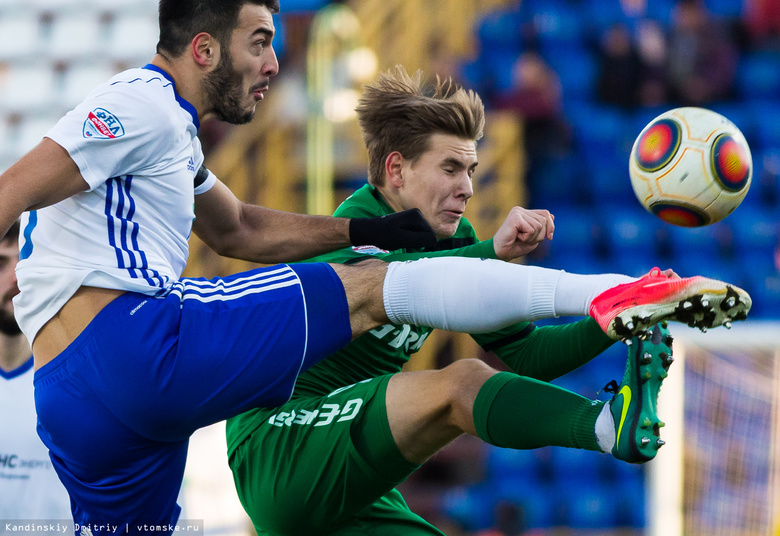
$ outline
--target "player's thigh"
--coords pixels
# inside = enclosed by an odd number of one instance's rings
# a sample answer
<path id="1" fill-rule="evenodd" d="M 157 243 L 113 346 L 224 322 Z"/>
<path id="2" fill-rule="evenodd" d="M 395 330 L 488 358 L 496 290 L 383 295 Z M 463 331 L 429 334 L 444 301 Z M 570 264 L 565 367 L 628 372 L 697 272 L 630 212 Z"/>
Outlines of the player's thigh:
<path id="1" fill-rule="evenodd" d="M 443 536 L 442 532 L 410 509 L 398 490 L 394 489 L 357 514 L 346 524 L 327 535 L 330 536 L 399 536 Z"/>
<path id="2" fill-rule="evenodd" d="M 230 463 L 239 496 L 259 534 L 307 535 L 324 533 L 343 524 L 358 512 L 385 494 L 406 478 L 418 466 L 406 462 L 395 447 L 389 432 L 384 405 L 387 376 L 373 379 L 340 389 L 328 396 L 296 400 L 274 409 L 255 410 L 239 417 L 228 425 L 233 426 L 245 419 L 255 419 L 255 428 L 231 456 Z"/>
<path id="3" fill-rule="evenodd" d="M 475 434 L 472 415 L 473 403 L 479 390 L 486 380 L 497 372 L 478 359 L 464 359 L 456 362 L 443 369 L 395 374 L 388 384 L 386 405 L 389 425 L 395 443 L 405 458 L 413 463 L 421 463 L 462 433 Z"/>

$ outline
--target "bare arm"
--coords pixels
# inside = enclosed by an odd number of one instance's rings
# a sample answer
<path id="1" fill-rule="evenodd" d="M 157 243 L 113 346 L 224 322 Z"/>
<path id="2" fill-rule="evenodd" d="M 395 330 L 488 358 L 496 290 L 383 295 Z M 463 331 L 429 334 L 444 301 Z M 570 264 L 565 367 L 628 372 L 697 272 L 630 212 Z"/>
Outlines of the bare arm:
<path id="1" fill-rule="evenodd" d="M 13 223 L 25 211 L 39 209 L 61 201 L 79 192 L 88 190 L 88 186 L 75 163 L 64 148 L 49 138 L 44 138 L 41 142 L 0 176 L 0 236 L 4 235 Z"/>
<path id="2" fill-rule="evenodd" d="M 273 263 L 300 260 L 351 245 L 349 234 L 349 219 L 320 216 L 310 216 L 279 211 L 241 202 L 222 182 L 218 181 L 210 190 L 196 197 L 195 202 L 196 217 L 193 230 L 208 246 L 221 255 L 262 263 Z"/>

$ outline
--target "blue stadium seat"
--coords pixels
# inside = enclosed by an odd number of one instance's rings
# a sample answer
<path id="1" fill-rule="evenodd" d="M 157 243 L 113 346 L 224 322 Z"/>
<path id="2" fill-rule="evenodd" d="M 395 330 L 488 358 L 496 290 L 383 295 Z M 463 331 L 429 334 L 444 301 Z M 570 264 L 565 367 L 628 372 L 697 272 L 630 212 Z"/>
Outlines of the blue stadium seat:
<path id="1" fill-rule="evenodd" d="M 610 495 L 616 504 L 616 518 L 615 522 L 616 526 L 638 529 L 645 528 L 646 510 L 645 481 L 643 469 L 644 466 L 625 463 L 615 460 L 616 475 L 610 486 L 612 491 Z"/>
<path id="2" fill-rule="evenodd" d="M 559 0 L 526 0 L 522 3 L 524 9 L 533 14 L 531 18 L 535 37 L 540 43 L 566 43 L 578 45 L 584 40 L 585 25 L 582 24 L 584 11 L 579 1 Z"/>
<path id="3" fill-rule="evenodd" d="M 770 149 L 780 147 L 780 103 L 776 100 L 755 100 L 751 101 L 746 104 L 748 110 L 755 129 L 755 138 L 756 144 L 755 149 Z M 780 95 L 780 86 L 777 87 L 775 95 Z M 778 71 L 780 77 L 780 67 L 775 67 Z"/>
<path id="4" fill-rule="evenodd" d="M 574 488 L 591 487 L 606 482 L 608 474 L 607 464 L 615 463 L 613 457 L 600 452 L 573 448 L 556 447 L 552 449 L 551 467 L 554 480 L 559 483 L 567 483 Z"/>
<path id="5" fill-rule="evenodd" d="M 754 117 L 744 103 L 731 101 L 733 102 L 721 102 L 708 105 L 710 109 L 724 116 L 732 122 L 738 127 L 745 137 L 749 145 L 752 147 L 755 140 L 755 128 Z"/>
<path id="6" fill-rule="evenodd" d="M 669 226 L 668 230 L 675 257 L 679 258 L 687 256 L 696 256 L 700 258 L 717 259 L 720 255 L 718 234 L 725 225 L 722 223 L 708 226 L 687 228 L 685 227 Z"/>
<path id="7" fill-rule="evenodd" d="M 442 510 L 450 518 L 457 521 L 467 530 L 481 530 L 491 526 L 493 519 L 493 512 L 492 512 L 494 496 L 491 483 L 487 481 L 474 486 L 453 488 L 447 491 L 442 498 Z"/>
<path id="8" fill-rule="evenodd" d="M 582 183 L 581 170 L 582 164 L 576 160 L 573 155 L 547 158 L 534 163 L 532 171 L 526 178 L 527 185 L 535 208 L 547 208 L 579 200 L 588 185 Z"/>
<path id="9" fill-rule="evenodd" d="M 519 5 L 508 9 L 490 12 L 478 22 L 476 31 L 481 49 L 481 56 L 484 58 L 497 51 L 502 50 L 519 54 L 523 48 L 523 35 L 522 28 L 528 21 L 523 20 L 523 14 Z"/>
<path id="10" fill-rule="evenodd" d="M 743 0 L 704 0 L 704 5 L 711 14 L 717 17 L 736 19 L 742 15 L 745 7 Z"/>
<path id="11" fill-rule="evenodd" d="M 568 100 L 572 99 L 589 101 L 593 99 L 598 71 L 597 66 L 597 61 L 593 54 L 580 43 L 574 42 L 550 42 L 541 44 L 540 53 L 560 78 L 563 99 Z"/>
<path id="12" fill-rule="evenodd" d="M 493 505 L 506 501 L 515 504 L 522 508 L 525 519 L 525 523 L 528 529 L 548 528 L 559 524 L 558 516 L 555 510 L 555 501 L 551 500 L 550 484 L 531 486 L 520 486 L 504 480 L 499 482 L 492 482 L 493 492 Z"/>
<path id="13" fill-rule="evenodd" d="M 541 468 L 543 463 L 536 450 L 518 450 L 493 446 L 487 446 L 486 469 L 488 478 L 495 480 L 505 479 L 537 483 L 541 480 Z"/>
<path id="14" fill-rule="evenodd" d="M 557 496 L 565 505 L 567 526 L 575 531 L 589 529 L 606 529 L 615 527 L 617 520 L 617 505 L 615 500 L 615 490 L 609 486 L 596 481 L 590 484 L 573 487 L 570 482 L 562 481 L 559 487 Z"/>
<path id="15" fill-rule="evenodd" d="M 737 67 L 736 84 L 740 98 L 750 100 L 776 99 L 780 92 L 780 57 L 776 53 L 766 52 L 746 52 L 741 57 Z"/>
<path id="16" fill-rule="evenodd" d="M 558 249 L 566 255 L 583 256 L 591 256 L 594 250 L 593 241 L 593 225 L 597 222 L 592 210 L 588 208 L 571 205 L 565 206 L 549 207 L 555 218 L 555 229 L 553 241 L 551 247 Z"/>
<path id="17" fill-rule="evenodd" d="M 623 10 L 620 0 L 586 0 L 588 17 L 587 21 L 599 32 L 615 24 L 623 24 L 633 29 L 640 22 L 644 19 L 651 19 L 667 26 L 669 22 L 671 12 L 676 0 L 654 0 L 646 3 L 645 13 L 629 14 Z"/>
<path id="18" fill-rule="evenodd" d="M 780 222 L 778 218 L 780 211 L 756 206 L 739 207 L 721 223 L 730 227 L 734 236 L 734 246 L 738 257 L 753 252 L 771 252 L 780 242 Z"/>

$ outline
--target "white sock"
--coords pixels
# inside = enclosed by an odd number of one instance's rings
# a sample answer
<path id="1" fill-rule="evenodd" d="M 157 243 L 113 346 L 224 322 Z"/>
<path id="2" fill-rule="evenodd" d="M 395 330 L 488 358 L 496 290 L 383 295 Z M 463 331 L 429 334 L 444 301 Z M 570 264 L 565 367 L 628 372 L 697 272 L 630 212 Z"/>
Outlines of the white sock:
<path id="1" fill-rule="evenodd" d="M 450 257 L 442 257 L 390 263 L 383 288 L 385 310 L 391 322 L 397 324 L 410 324 L 471 333 L 489 332 L 519 321 L 531 321 L 563 315 L 587 316 L 590 303 L 594 297 L 608 288 L 634 279 L 616 274 L 598 275 L 578 275 L 539 267 L 519 265 L 496 260 Z"/>
<path id="2" fill-rule="evenodd" d="M 614 418 L 611 412 L 611 402 L 607 402 L 603 407 L 595 423 L 595 430 L 597 442 L 602 451 L 606 453 L 610 453 L 616 442 L 616 435 Z"/>
<path id="3" fill-rule="evenodd" d="M 612 273 L 608 274 L 584 275 L 562 272 L 556 289 L 554 306 L 557 316 L 580 316 L 587 315 L 590 304 L 594 298 L 606 290 L 620 284 L 634 281 L 637 279 L 625 275 Z"/>

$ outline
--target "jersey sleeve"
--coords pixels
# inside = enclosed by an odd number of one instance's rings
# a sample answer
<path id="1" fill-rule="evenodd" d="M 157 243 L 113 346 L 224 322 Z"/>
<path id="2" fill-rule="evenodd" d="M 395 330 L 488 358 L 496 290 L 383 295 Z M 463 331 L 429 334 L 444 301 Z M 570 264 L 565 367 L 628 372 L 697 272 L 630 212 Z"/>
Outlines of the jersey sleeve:
<path id="1" fill-rule="evenodd" d="M 165 157 L 181 133 L 176 133 L 172 127 L 175 123 L 169 116 L 170 112 L 158 104 L 149 92 L 136 91 L 132 84 L 108 85 L 94 92 L 83 102 L 63 117 L 46 135 L 65 149 L 77 165 L 84 179 L 93 190 L 110 178 L 141 173 L 165 163 Z"/>

